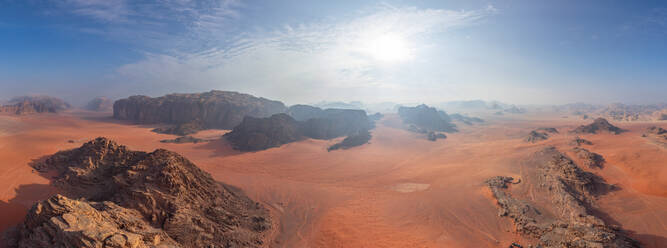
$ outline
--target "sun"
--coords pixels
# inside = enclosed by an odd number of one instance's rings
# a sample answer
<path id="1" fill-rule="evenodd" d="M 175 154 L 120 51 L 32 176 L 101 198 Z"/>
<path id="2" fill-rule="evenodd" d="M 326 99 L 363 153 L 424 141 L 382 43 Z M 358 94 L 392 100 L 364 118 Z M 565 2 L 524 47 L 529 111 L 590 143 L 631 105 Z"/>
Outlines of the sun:
<path id="1" fill-rule="evenodd" d="M 399 62 L 407 60 L 412 57 L 411 50 L 407 40 L 399 35 L 393 34 L 386 34 L 371 38 L 368 44 L 367 51 L 371 57 L 379 61 L 384 62 Z"/>

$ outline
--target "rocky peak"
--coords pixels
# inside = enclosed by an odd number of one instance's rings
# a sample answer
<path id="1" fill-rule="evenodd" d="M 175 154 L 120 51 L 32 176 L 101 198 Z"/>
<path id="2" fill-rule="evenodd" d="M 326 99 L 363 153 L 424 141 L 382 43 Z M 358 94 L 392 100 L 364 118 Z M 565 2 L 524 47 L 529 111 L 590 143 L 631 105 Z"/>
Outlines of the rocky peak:
<path id="1" fill-rule="evenodd" d="M 572 132 L 576 133 L 586 133 L 595 134 L 603 132 L 618 134 L 624 131 L 624 130 L 613 125 L 603 118 L 596 118 L 593 123 L 587 125 L 583 125 L 578 127 Z"/>

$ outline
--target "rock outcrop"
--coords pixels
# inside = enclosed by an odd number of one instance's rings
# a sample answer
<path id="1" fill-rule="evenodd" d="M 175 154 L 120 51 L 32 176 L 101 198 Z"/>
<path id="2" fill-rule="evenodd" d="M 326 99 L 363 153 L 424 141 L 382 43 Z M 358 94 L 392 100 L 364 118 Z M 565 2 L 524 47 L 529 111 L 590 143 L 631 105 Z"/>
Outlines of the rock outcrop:
<path id="1" fill-rule="evenodd" d="M 340 142 L 333 145 L 328 148 L 328 151 L 336 150 L 341 149 L 348 149 L 354 147 L 363 145 L 369 142 L 371 138 L 371 133 L 367 130 L 363 130 L 356 134 L 347 136 L 347 137 Z"/>
<path id="2" fill-rule="evenodd" d="M 97 97 L 89 101 L 85 107 L 86 110 L 101 112 L 112 111 L 114 102 L 110 99 L 105 97 Z"/>
<path id="3" fill-rule="evenodd" d="M 449 115 L 452 120 L 461 122 L 467 125 L 471 125 L 475 123 L 483 123 L 484 121 L 483 119 L 476 117 L 471 117 L 457 113 Z"/>
<path id="4" fill-rule="evenodd" d="M 20 97 L 17 97 L 10 100 L 8 105 L 0 106 L 0 112 L 6 112 L 16 114 L 46 113 L 57 113 L 70 108 L 70 105 L 61 99 L 53 97 L 47 96 L 24 96 Z"/>
<path id="5" fill-rule="evenodd" d="M 287 115 L 288 114 L 296 120 L 299 121 L 304 121 L 313 118 L 320 118 L 324 116 L 324 110 L 318 107 L 316 107 L 308 105 L 298 104 L 299 105 L 294 105 L 289 107 L 287 111 Z"/>
<path id="6" fill-rule="evenodd" d="M 402 106 L 398 108 L 398 114 L 406 125 L 413 125 L 419 130 L 431 131 L 446 132 L 456 132 L 457 130 L 455 125 L 451 123 L 451 118 L 443 111 L 439 111 L 432 107 L 423 104 L 415 107 L 404 107 Z"/>
<path id="7" fill-rule="evenodd" d="M 532 143 L 535 143 L 540 141 L 547 140 L 550 136 L 550 134 L 556 134 L 558 133 L 557 129 L 553 128 L 539 128 L 530 132 L 526 138 L 524 138 L 524 141 Z"/>
<path id="8" fill-rule="evenodd" d="M 667 130 L 664 129 L 660 127 L 654 126 L 647 128 L 646 132 L 642 134 L 643 135 L 641 136 L 649 139 L 657 144 L 667 148 Z"/>
<path id="9" fill-rule="evenodd" d="M 529 166 L 524 168 L 527 172 L 522 173 L 526 183 L 531 184 L 536 192 L 532 193 L 548 201 L 539 207 L 527 200 L 521 200 L 513 195 L 507 185 L 514 180 L 510 177 L 494 177 L 486 181 L 488 186 L 497 202 L 499 209 L 499 216 L 506 216 L 513 219 L 517 233 L 539 240 L 536 247 L 639 247 L 639 243 L 628 237 L 626 233 L 616 227 L 609 226 L 601 219 L 591 213 L 598 195 L 605 193 L 615 188 L 605 183 L 603 179 L 591 173 L 583 171 L 570 159 L 551 146 L 533 155 Z"/>
<path id="10" fill-rule="evenodd" d="M 601 168 L 604 166 L 605 160 L 601 155 L 590 151 L 584 148 L 579 147 L 575 147 L 574 146 L 573 151 L 577 156 L 578 158 L 582 159 L 584 165 L 590 168 Z"/>
<path id="11" fill-rule="evenodd" d="M 17 247 L 261 247 L 266 241 L 267 231 L 272 225 L 266 208 L 246 197 L 241 191 L 215 181 L 212 177 L 185 158 L 176 153 L 160 149 L 150 153 L 130 150 L 105 138 L 97 138 L 76 149 L 56 153 L 43 162 L 34 165 L 35 170 L 56 174 L 52 183 L 62 193 L 34 206 L 29 212 L 25 221 L 18 227 L 12 246 Z"/>
<path id="12" fill-rule="evenodd" d="M 370 121 L 364 110 L 336 109 L 325 109 L 327 110 L 318 111 L 316 115 L 306 115 L 296 114 L 302 118 L 309 118 L 303 121 L 298 121 L 287 114 L 277 114 L 267 118 L 262 118 L 246 117 L 242 123 L 223 136 L 232 144 L 235 149 L 245 151 L 256 151 L 278 146 L 306 138 L 321 139 L 330 139 L 345 136 L 352 136 L 366 132 L 374 127 L 374 123 Z M 303 107 L 309 111 L 314 109 Z"/>
<path id="13" fill-rule="evenodd" d="M 573 133 L 586 134 L 608 133 L 619 134 L 625 130 L 623 130 L 609 123 L 606 119 L 602 118 L 596 118 L 593 123 L 587 125 L 583 125 L 578 127 L 572 131 Z"/>
<path id="14" fill-rule="evenodd" d="M 590 141 L 582 138 L 578 136 L 576 136 L 569 144 L 573 146 L 590 145 L 594 144 Z"/>
<path id="15" fill-rule="evenodd" d="M 129 120 L 145 124 L 165 123 L 170 124 L 182 124 L 199 120 L 204 128 L 231 129 L 240 124 L 245 116 L 258 117 L 267 117 L 277 113 L 284 113 L 287 109 L 283 103 L 236 92 L 220 91 L 214 91 L 192 94 L 172 94 L 155 98 L 144 96 L 134 96 L 116 101 L 113 106 L 115 119 Z"/>
<path id="16" fill-rule="evenodd" d="M 204 125 L 199 119 L 186 123 L 179 124 L 167 127 L 161 127 L 153 129 L 152 131 L 157 133 L 166 134 L 171 134 L 183 136 L 193 134 L 205 129 Z"/>
<path id="17" fill-rule="evenodd" d="M 277 114 L 267 118 L 245 117 L 242 123 L 237 126 L 230 132 L 223 136 L 232 144 L 235 149 L 243 151 L 257 151 L 279 146 L 303 139 L 303 135 L 299 128 L 299 123 L 288 115 L 284 114 Z"/>
<path id="18" fill-rule="evenodd" d="M 173 139 L 168 139 L 159 141 L 162 143 L 174 143 L 178 144 L 191 143 L 197 143 L 209 141 L 203 139 L 192 137 L 194 136 L 183 136 Z"/>

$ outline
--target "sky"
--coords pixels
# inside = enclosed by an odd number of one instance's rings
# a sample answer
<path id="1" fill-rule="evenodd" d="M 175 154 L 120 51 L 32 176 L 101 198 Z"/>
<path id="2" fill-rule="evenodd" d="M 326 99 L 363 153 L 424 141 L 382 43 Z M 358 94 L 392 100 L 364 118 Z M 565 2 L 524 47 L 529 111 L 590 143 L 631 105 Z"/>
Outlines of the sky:
<path id="1" fill-rule="evenodd" d="M 116 99 L 136 95 L 158 96 L 170 93 L 203 92 L 212 89 L 238 91 L 281 101 L 290 104 L 326 101 L 405 102 L 435 103 L 459 100 L 495 100 L 515 104 L 560 104 L 578 102 L 603 104 L 615 102 L 645 104 L 666 102 L 667 82 L 667 4 L 663 1 L 522 1 L 432 0 L 392 1 L 200 0 L 0 0 L 0 100 L 20 95 L 50 94 L 79 105 L 98 95 Z"/>

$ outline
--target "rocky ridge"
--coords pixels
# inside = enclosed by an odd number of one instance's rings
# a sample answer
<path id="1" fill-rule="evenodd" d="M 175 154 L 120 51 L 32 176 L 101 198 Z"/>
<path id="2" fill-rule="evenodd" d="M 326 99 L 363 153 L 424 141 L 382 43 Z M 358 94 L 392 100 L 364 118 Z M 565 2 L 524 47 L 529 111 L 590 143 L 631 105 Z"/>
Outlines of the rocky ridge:
<path id="1" fill-rule="evenodd" d="M 21 97 L 17 97 L 10 100 L 8 105 L 0 106 L 0 112 L 6 112 L 20 115 L 21 114 L 44 113 L 57 113 L 67 109 L 71 107 L 70 105 L 61 99 L 53 97 L 47 96 L 23 96 Z"/>
<path id="2" fill-rule="evenodd" d="M 105 138 L 97 138 L 76 149 L 56 153 L 41 163 L 34 164 L 34 168 L 41 172 L 51 172 L 56 174 L 52 184 L 61 190 L 61 194 L 36 204 L 29 212 L 26 219 L 18 228 L 11 243 L 11 247 L 260 247 L 265 244 L 267 232 L 271 227 L 271 220 L 266 209 L 245 196 L 241 191 L 215 181 L 211 176 L 183 157 L 173 152 L 160 149 L 150 153 L 130 150 Z"/>
<path id="3" fill-rule="evenodd" d="M 516 198 L 512 194 L 508 185 L 514 178 L 501 176 L 490 178 L 486 183 L 497 202 L 499 209 L 499 216 L 507 216 L 513 220 L 518 233 L 538 240 L 537 247 L 640 247 L 638 242 L 630 238 L 619 228 L 608 225 L 601 219 L 591 214 L 597 196 L 614 189 L 614 186 L 606 184 L 603 179 L 591 173 L 581 170 L 573 161 L 553 147 L 548 147 L 535 154 L 531 159 L 531 164 L 524 168 L 532 172 L 523 173 L 524 183 L 532 184 L 536 191 L 534 194 L 544 197 L 548 204 L 544 207 L 539 208 L 529 201 Z"/>
<path id="4" fill-rule="evenodd" d="M 398 108 L 398 114 L 406 125 L 408 125 L 408 130 L 414 131 L 422 133 L 427 133 L 431 131 L 440 132 L 457 132 L 456 126 L 451 122 L 451 118 L 444 111 L 440 111 L 435 108 L 423 104 L 415 107 L 406 107 L 402 106 Z"/>
<path id="5" fill-rule="evenodd" d="M 571 132 L 581 134 L 591 134 L 606 133 L 619 134 L 625 130 L 623 130 L 609 123 L 606 119 L 602 118 L 596 118 L 593 123 L 586 125 L 582 125 L 578 127 Z"/>

